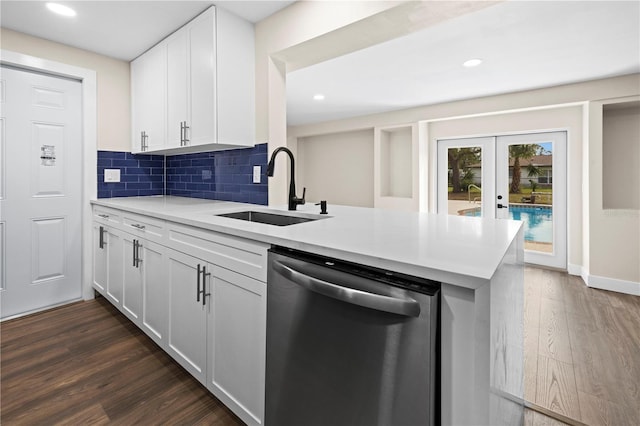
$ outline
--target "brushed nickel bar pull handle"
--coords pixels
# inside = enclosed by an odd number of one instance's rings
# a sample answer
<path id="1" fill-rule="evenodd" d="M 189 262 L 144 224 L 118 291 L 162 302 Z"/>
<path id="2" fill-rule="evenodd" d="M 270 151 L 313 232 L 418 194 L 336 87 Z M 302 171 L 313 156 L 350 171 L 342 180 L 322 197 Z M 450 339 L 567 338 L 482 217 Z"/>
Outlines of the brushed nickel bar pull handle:
<path id="1" fill-rule="evenodd" d="M 201 266 L 199 263 L 197 266 L 197 302 L 200 302 L 200 296 L 201 292 L 200 287 L 200 282 Z"/>
<path id="2" fill-rule="evenodd" d="M 138 239 L 136 242 L 136 255 L 135 253 L 136 261 L 136 266 L 138 269 L 141 261 L 142 263 L 142 259 L 140 257 L 140 249 L 142 246 L 142 245 Z"/>
<path id="3" fill-rule="evenodd" d="M 144 225 L 136 224 L 131 224 L 131 226 L 136 228 L 140 230 L 144 230 L 145 228 L 145 226 Z"/>
<path id="4" fill-rule="evenodd" d="M 184 122 L 181 121 L 180 124 L 180 146 L 183 146 L 184 144 Z"/>
<path id="5" fill-rule="evenodd" d="M 136 248 L 137 240 L 135 239 L 133 239 L 132 246 L 132 266 L 136 267 Z"/>
<path id="6" fill-rule="evenodd" d="M 187 123 L 185 120 L 184 125 L 184 145 L 187 146 L 189 141 L 190 141 L 187 137 L 187 130 L 191 128 L 188 125 L 187 127 Z"/>
<path id="7" fill-rule="evenodd" d="M 105 245 L 104 238 L 104 228 L 105 227 L 101 226 L 99 228 L 99 247 L 100 249 L 104 249 L 104 243 Z"/>
<path id="8" fill-rule="evenodd" d="M 206 293 L 206 277 L 211 275 L 211 273 L 207 273 L 206 270 L 206 266 L 203 266 L 202 269 L 203 280 L 202 281 L 202 294 L 203 292 L 202 301 L 202 305 L 205 306 L 206 304 L 206 297 L 211 295 L 209 294 L 211 293 Z"/>
<path id="9" fill-rule="evenodd" d="M 98 216 L 105 219 L 109 218 L 109 215 L 103 214 L 98 214 Z"/>

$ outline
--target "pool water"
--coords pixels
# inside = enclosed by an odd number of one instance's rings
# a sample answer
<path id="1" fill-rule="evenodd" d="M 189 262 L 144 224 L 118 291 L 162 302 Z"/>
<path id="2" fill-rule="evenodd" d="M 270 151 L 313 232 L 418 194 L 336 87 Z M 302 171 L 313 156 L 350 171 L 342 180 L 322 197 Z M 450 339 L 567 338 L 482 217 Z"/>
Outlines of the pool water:
<path id="1" fill-rule="evenodd" d="M 515 206 L 509 205 L 509 218 L 515 220 L 519 220 L 524 222 L 524 228 L 525 240 L 543 243 L 553 243 L 553 237 L 552 207 Z M 480 208 L 465 212 L 466 216 L 481 216 Z"/>

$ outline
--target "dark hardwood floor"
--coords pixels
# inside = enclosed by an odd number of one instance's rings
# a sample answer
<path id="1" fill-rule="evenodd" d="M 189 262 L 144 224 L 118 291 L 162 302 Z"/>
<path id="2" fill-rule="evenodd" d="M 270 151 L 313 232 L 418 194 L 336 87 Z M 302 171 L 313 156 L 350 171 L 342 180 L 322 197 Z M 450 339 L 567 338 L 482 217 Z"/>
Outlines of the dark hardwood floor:
<path id="1" fill-rule="evenodd" d="M 145 424 L 222 425 L 234 426 L 244 424 L 221 403 L 103 298 L 92 301 L 81 302 L 14 320 L 3 322 L 0 326 L 0 369 L 0 421 L 2 425 L 26 425 Z"/>
<path id="2" fill-rule="evenodd" d="M 0 323 L 0 424 L 5 425 L 165 424 L 238 426 L 243 423 L 106 300 L 99 298 Z M 525 400 L 540 411 L 525 410 L 525 426 L 594 425 L 640 425 L 640 298 L 587 288 L 580 279 L 563 273 L 527 267 L 525 273 Z M 557 413 L 564 423 L 542 414 Z"/>

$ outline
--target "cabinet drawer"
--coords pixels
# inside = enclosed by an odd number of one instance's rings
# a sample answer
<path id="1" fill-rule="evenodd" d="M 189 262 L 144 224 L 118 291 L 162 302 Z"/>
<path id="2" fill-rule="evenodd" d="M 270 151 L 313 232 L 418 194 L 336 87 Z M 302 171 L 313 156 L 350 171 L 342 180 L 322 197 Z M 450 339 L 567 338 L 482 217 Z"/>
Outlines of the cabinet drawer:
<path id="1" fill-rule="evenodd" d="M 267 251 L 270 245 L 216 232 L 170 223 L 168 227 L 169 245 L 176 250 L 183 252 L 207 261 L 213 264 L 220 266 L 261 281 L 266 283 L 267 271 Z"/>
<path id="2" fill-rule="evenodd" d="M 164 221 L 146 216 L 125 212 L 123 212 L 122 219 L 122 229 L 134 235 L 145 238 L 154 242 L 163 243 L 163 239 L 166 233 Z"/>
<path id="3" fill-rule="evenodd" d="M 122 212 L 112 209 L 104 207 L 99 207 L 95 206 L 93 209 L 93 219 L 97 222 L 103 224 L 117 224 L 121 223 L 122 217 Z"/>

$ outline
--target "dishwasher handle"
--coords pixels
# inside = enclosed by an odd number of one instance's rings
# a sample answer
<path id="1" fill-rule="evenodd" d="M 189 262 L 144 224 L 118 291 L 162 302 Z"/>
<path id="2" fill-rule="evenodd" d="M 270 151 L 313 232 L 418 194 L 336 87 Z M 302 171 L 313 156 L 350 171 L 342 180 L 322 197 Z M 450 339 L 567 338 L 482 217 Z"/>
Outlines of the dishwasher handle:
<path id="1" fill-rule="evenodd" d="M 273 266 L 274 270 L 284 277 L 310 291 L 348 303 L 361 306 L 380 311 L 411 317 L 418 317 L 421 311 L 419 303 L 415 300 L 410 298 L 400 298 L 376 294 L 331 283 L 308 275 L 296 269 L 290 265 L 286 265 L 278 261 L 273 261 Z M 346 274 L 339 272 L 328 270 L 328 272 L 335 274 L 337 278 Z"/>

